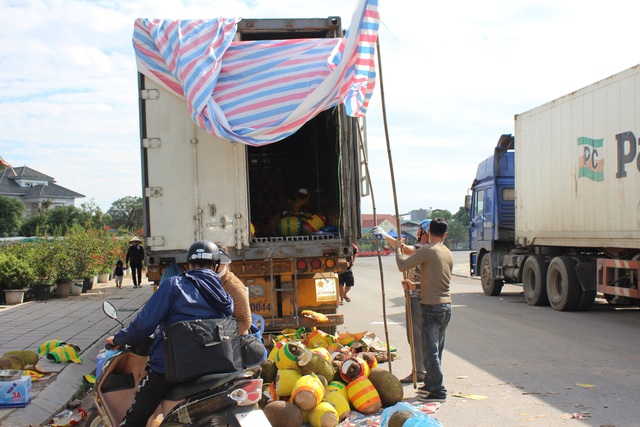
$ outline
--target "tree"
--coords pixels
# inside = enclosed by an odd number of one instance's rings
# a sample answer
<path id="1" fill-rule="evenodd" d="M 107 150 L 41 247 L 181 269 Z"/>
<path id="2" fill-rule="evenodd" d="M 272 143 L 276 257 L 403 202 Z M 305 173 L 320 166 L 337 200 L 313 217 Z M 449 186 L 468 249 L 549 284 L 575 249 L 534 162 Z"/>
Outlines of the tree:
<path id="1" fill-rule="evenodd" d="M 452 215 L 450 211 L 446 210 L 436 209 L 431 212 L 429 216 L 432 219 L 440 218 L 444 219 L 447 223 L 449 223 L 452 217 Z"/>
<path id="2" fill-rule="evenodd" d="M 468 230 L 470 219 L 469 212 L 462 206 L 454 216 L 447 210 L 435 210 L 430 213 L 430 219 L 441 218 L 445 220 L 448 224 L 447 238 L 446 238 L 445 243 L 447 247 L 455 249 L 468 248 L 469 242 L 469 237 Z"/>
<path id="3" fill-rule="evenodd" d="M 48 214 L 37 214 L 32 216 L 26 221 L 21 225 L 20 230 L 21 234 L 25 236 L 39 236 L 50 235 L 48 227 Z"/>
<path id="4" fill-rule="evenodd" d="M 455 215 L 451 218 L 447 235 L 447 239 L 453 248 L 469 248 L 469 228 L 470 218 L 469 211 L 461 207 Z"/>
<path id="5" fill-rule="evenodd" d="M 80 209 L 73 206 L 60 206 L 44 211 L 29 218 L 29 220 L 23 223 L 21 227 L 22 234 L 28 236 L 42 236 L 46 235 L 51 236 L 62 236 L 67 234 L 74 225 L 78 225 L 87 230 L 100 229 L 104 229 L 106 224 L 110 222 L 110 215 L 104 214 L 100 208 L 92 198 L 91 200 L 82 204 Z"/>
<path id="6" fill-rule="evenodd" d="M 82 203 L 80 208 L 81 216 L 81 223 L 85 228 L 98 229 L 102 229 L 106 225 L 104 216 L 105 216 L 100 207 L 96 204 L 93 198 L 88 201 Z"/>
<path id="7" fill-rule="evenodd" d="M 107 212 L 112 218 L 111 225 L 118 228 L 127 228 L 131 230 L 138 230 L 142 228 L 143 224 L 143 213 L 142 198 L 134 196 L 127 196 L 115 201 Z"/>
<path id="8" fill-rule="evenodd" d="M 20 227 L 22 221 L 22 217 L 24 206 L 20 201 L 4 196 L 0 196 L 0 236 L 11 236 L 16 234 Z"/>
<path id="9" fill-rule="evenodd" d="M 60 206 L 53 209 L 49 212 L 49 218 L 48 222 L 50 226 L 52 235 L 65 235 L 70 228 L 75 224 L 79 224 L 81 221 L 81 212 L 74 206 Z"/>

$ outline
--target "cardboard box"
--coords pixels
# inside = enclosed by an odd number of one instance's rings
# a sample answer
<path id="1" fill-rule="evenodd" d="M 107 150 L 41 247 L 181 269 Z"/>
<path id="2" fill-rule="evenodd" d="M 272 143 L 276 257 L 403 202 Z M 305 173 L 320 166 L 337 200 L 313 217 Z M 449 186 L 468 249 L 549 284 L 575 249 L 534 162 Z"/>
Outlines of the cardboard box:
<path id="1" fill-rule="evenodd" d="M 20 379 L 11 381 L 0 381 L 0 408 L 15 408 L 24 407 L 31 402 L 32 394 L 32 384 L 30 375 L 24 375 Z"/>

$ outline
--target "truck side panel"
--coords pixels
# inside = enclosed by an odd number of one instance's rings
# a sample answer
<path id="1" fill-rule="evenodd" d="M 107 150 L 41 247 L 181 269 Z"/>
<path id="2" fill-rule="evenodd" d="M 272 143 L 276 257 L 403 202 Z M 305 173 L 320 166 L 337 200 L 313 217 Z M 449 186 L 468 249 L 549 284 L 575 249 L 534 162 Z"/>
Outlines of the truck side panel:
<path id="1" fill-rule="evenodd" d="M 640 70 L 637 66 L 527 112 L 516 116 L 515 126 L 516 138 L 516 237 L 519 244 L 526 245 L 614 248 L 640 248 L 640 161 L 638 140 L 640 133 Z"/>
<path id="2" fill-rule="evenodd" d="M 178 251 L 182 252 L 195 240 L 204 239 L 222 243 L 228 246 L 242 247 L 248 244 L 248 225 L 246 171 L 246 146 L 214 137 L 194 124 L 185 106 L 185 101 L 170 93 L 148 78 L 143 77 L 145 91 L 152 93 L 151 98 L 144 101 L 145 138 L 148 142 L 143 139 L 143 158 L 146 174 L 144 178 L 147 246 L 149 252 Z"/>

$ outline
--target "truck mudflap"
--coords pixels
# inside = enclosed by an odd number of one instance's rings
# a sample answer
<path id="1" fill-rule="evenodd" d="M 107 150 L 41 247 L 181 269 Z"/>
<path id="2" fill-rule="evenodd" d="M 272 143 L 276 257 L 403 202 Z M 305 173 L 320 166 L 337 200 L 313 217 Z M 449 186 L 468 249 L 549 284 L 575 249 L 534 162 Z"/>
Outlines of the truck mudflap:
<path id="1" fill-rule="evenodd" d="M 596 275 L 596 262 L 581 262 L 576 265 L 576 273 L 581 286 L 583 290 L 588 292 L 597 290 Z"/>

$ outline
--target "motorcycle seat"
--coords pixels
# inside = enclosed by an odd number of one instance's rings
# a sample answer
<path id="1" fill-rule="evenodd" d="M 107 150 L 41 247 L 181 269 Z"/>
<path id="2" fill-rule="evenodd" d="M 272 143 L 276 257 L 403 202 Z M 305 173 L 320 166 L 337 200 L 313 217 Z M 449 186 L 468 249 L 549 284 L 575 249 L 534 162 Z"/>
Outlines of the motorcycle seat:
<path id="1" fill-rule="evenodd" d="M 203 376 L 189 382 L 179 383 L 174 386 L 164 398 L 166 400 L 178 401 L 205 391 L 213 390 L 231 381 L 248 377 L 243 369 L 240 371 L 225 373 L 211 374 Z"/>

